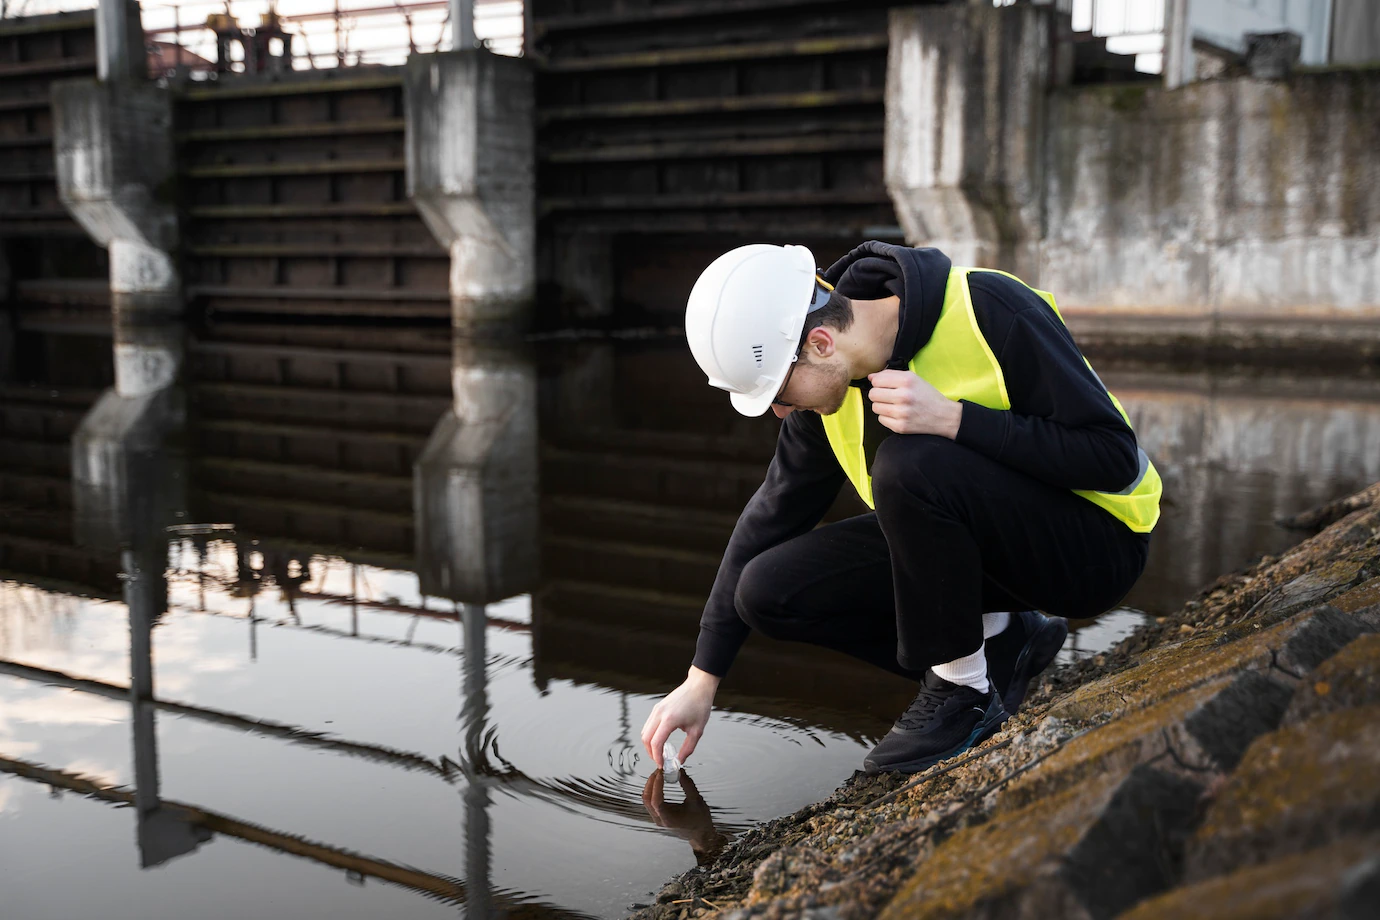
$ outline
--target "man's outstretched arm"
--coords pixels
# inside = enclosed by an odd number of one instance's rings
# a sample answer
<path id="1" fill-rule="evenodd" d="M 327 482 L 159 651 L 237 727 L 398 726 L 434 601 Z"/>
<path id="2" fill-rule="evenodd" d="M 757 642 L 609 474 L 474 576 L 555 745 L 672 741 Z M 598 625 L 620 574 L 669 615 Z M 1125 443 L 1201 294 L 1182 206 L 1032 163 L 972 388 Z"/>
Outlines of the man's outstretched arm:
<path id="1" fill-rule="evenodd" d="M 663 743 L 679 727 L 688 736 L 681 752 L 682 761 L 693 751 L 706 723 L 718 683 L 732 663 L 750 630 L 737 614 L 734 597 L 741 574 L 748 562 L 768 549 L 814 528 L 832 504 L 846 477 L 834 457 L 819 417 L 811 412 L 791 412 L 783 422 L 772 461 L 763 482 L 740 515 L 726 549 L 701 620 L 696 652 L 686 681 L 656 706 L 643 729 L 642 741 L 660 767 Z"/>

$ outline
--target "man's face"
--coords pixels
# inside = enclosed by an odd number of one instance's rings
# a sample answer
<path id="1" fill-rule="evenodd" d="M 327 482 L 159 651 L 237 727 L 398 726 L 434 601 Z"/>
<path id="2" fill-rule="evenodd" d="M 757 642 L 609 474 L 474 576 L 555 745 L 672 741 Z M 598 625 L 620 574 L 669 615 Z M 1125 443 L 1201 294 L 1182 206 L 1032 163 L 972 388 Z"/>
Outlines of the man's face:
<path id="1" fill-rule="evenodd" d="M 850 379 L 839 355 L 834 353 L 827 357 L 811 359 L 807 348 L 793 368 L 783 388 L 777 397 L 778 402 L 786 405 L 772 404 L 772 411 L 779 418 L 784 418 L 794 410 L 813 411 L 821 415 L 832 415 L 840 409 L 847 394 Z"/>

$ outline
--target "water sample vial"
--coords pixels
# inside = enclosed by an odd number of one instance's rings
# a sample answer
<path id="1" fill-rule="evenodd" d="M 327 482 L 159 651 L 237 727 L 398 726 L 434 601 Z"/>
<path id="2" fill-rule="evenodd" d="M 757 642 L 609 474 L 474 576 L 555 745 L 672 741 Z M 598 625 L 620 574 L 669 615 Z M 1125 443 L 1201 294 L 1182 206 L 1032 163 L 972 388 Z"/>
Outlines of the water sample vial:
<path id="1" fill-rule="evenodd" d="M 676 780 L 682 765 L 678 755 L 678 748 L 668 739 L 663 746 L 663 771 L 666 779 Z"/>

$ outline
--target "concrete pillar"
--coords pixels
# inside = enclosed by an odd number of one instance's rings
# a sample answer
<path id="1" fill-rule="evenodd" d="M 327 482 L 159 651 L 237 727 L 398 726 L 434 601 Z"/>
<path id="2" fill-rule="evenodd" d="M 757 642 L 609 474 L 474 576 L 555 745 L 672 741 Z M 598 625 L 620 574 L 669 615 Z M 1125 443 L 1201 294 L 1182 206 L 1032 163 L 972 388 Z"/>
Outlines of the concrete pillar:
<path id="1" fill-rule="evenodd" d="M 475 48 L 477 44 L 474 28 L 474 0 L 449 0 L 448 6 L 452 43 L 452 50 L 466 50 Z"/>
<path id="2" fill-rule="evenodd" d="M 482 49 L 410 56 L 405 69 L 407 191 L 434 235 L 451 253 L 450 285 L 454 326 L 466 334 L 521 331 L 530 323 L 535 289 L 535 214 L 533 86 L 530 64 L 522 59 L 498 56 Z"/>
<path id="3" fill-rule="evenodd" d="M 95 242 L 109 250 L 111 296 L 116 316 L 149 313 L 172 318 L 182 313 L 181 282 L 174 255 L 179 241 L 175 202 L 170 194 L 176 171 L 171 129 L 172 109 L 168 92 L 146 82 L 73 80 L 53 85 L 54 142 L 60 200 Z"/>
<path id="4" fill-rule="evenodd" d="M 1053 41 L 1063 16 L 1055 7 L 1026 5 L 996 8 L 989 4 L 964 3 L 893 9 L 890 16 L 884 164 L 886 184 L 909 243 L 943 248 L 956 263 L 1007 269 L 1036 284 L 1036 247 L 1043 230 L 1042 194 L 1046 100 L 1052 84 L 1063 79 Z"/>
<path id="5" fill-rule="evenodd" d="M 454 404 L 437 424 L 413 471 L 418 573 L 422 592 L 470 604 L 485 604 L 531 590 L 538 576 L 538 482 L 536 369 L 531 357 L 516 346 L 456 338 L 453 374 Z"/>
<path id="6" fill-rule="evenodd" d="M 97 66 L 98 80 L 114 82 L 145 81 L 148 77 L 147 54 L 138 0 L 99 0 L 96 15 Z"/>

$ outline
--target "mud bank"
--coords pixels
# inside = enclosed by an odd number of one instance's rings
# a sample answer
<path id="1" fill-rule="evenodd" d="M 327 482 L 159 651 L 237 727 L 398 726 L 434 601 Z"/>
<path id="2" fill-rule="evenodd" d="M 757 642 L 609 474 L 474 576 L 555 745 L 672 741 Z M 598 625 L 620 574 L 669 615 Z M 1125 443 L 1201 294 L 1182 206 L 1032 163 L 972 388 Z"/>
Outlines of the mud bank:
<path id="1" fill-rule="evenodd" d="M 853 775 L 829 799 L 753 829 L 716 858 L 670 882 L 635 920 L 687 920 L 698 917 L 845 920 L 864 918 L 1126 917 L 1281 918 L 1372 916 L 1380 892 L 1380 487 L 1380 482 L 1356 495 L 1300 516 L 1293 525 L 1319 531 L 1283 555 L 1219 579 L 1176 613 L 1148 624 L 1109 652 L 1051 673 L 1002 731 L 979 748 L 913 777 Z"/>

